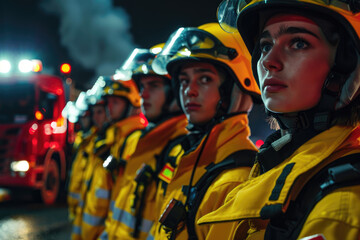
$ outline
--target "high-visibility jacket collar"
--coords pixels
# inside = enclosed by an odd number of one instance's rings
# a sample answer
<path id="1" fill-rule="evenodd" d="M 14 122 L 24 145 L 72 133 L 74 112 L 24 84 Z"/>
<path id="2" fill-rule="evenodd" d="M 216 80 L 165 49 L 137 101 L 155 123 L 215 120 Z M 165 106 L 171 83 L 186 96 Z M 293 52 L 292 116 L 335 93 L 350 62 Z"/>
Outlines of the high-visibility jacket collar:
<path id="1" fill-rule="evenodd" d="M 341 153 L 343 149 L 351 147 L 351 145 L 358 146 L 358 139 L 360 136 L 360 128 L 335 126 L 314 137 L 301 146 L 287 159 L 269 171 L 259 176 L 250 176 L 250 179 L 233 190 L 228 196 L 225 204 L 217 210 L 201 218 L 198 222 L 198 224 L 239 220 L 243 219 L 260 218 L 260 213 L 263 208 L 271 205 L 281 207 L 282 212 L 286 210 L 288 200 L 296 197 L 296 195 L 309 178 L 326 165 L 339 157 L 337 152 Z M 254 165 L 251 175 L 255 175 L 259 173 L 259 165 Z"/>
<path id="2" fill-rule="evenodd" d="M 226 158 L 229 154 L 229 149 L 233 150 L 236 149 L 237 151 L 245 149 L 252 149 L 256 150 L 256 147 L 249 141 L 242 141 L 240 145 L 239 139 L 247 139 L 250 135 L 250 129 L 248 125 L 248 118 L 246 114 L 242 114 L 240 115 L 236 115 L 227 119 L 222 122 L 215 125 L 211 130 L 205 146 L 200 157 L 197 167 L 206 166 L 212 163 L 217 163 L 221 161 Z M 193 168 L 194 161 L 181 160 L 178 167 L 177 166 L 175 175 L 180 175 L 187 171 Z M 202 145 L 206 137 L 204 136 L 201 141 L 200 144 L 196 145 L 184 154 L 183 159 L 187 159 L 189 155 L 195 155 L 199 154 Z M 227 145 L 227 147 L 222 147 L 223 145 Z M 192 158 L 191 156 L 188 158 Z"/>
<path id="3" fill-rule="evenodd" d="M 153 149 L 158 143 L 162 145 L 166 143 L 171 139 L 178 136 L 180 131 L 182 134 L 186 134 L 185 126 L 187 125 L 187 121 L 185 115 L 181 115 L 169 119 L 152 128 L 144 134 L 141 137 L 138 144 L 139 148 L 141 147 L 141 149 L 137 149 L 136 154 L 137 155 L 141 152 L 149 151 L 149 149 Z"/>

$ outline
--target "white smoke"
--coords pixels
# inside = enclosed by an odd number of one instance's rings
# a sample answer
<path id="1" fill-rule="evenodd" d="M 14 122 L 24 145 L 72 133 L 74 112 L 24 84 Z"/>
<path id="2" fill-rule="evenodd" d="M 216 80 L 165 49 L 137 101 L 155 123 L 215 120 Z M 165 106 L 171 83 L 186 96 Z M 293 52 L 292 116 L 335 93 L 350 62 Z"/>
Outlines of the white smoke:
<path id="1" fill-rule="evenodd" d="M 97 76 L 113 74 L 118 67 L 124 62 L 130 53 L 136 47 L 129 32 L 130 24 L 128 14 L 120 7 L 113 8 L 111 0 L 43 0 L 42 7 L 47 13 L 55 14 L 60 17 L 60 28 L 61 42 L 68 50 L 71 58 L 81 64 L 86 68 L 95 70 Z"/>

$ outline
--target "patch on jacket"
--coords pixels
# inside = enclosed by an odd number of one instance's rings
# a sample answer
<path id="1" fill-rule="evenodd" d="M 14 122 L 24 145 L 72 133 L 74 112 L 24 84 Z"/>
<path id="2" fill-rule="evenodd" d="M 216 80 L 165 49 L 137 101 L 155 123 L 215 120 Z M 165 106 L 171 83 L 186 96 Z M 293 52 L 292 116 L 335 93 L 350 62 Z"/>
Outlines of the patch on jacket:
<path id="1" fill-rule="evenodd" d="M 161 180 L 167 183 L 171 183 L 170 182 L 173 177 L 174 173 L 174 168 L 168 163 L 166 163 L 162 170 L 160 172 L 158 176 Z"/>

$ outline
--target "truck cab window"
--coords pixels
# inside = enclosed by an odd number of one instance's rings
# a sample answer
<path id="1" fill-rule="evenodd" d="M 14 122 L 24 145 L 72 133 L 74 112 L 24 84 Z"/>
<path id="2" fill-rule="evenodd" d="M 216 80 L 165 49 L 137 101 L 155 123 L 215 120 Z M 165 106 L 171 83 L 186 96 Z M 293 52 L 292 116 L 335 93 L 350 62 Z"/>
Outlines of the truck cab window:
<path id="1" fill-rule="evenodd" d="M 18 123 L 26 122 L 29 120 L 33 119 L 34 113 L 35 98 L 35 94 L 34 85 L 30 83 L 12 84 L 14 83 L 3 83 L 0 87 L 0 123 L 9 123 L 13 122 Z"/>
<path id="2" fill-rule="evenodd" d="M 39 109 L 42 113 L 44 115 L 44 119 L 53 119 L 54 111 L 54 104 L 55 104 L 57 100 L 57 96 L 54 94 L 42 91 L 40 91 L 40 96 Z"/>

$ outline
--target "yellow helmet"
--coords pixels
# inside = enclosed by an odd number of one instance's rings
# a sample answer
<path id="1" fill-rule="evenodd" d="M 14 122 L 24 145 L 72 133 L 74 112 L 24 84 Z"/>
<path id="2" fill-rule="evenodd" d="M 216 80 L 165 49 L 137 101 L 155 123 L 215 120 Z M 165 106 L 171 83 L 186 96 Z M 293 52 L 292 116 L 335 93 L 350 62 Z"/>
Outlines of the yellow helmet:
<path id="1" fill-rule="evenodd" d="M 278 12 L 291 12 L 296 11 L 301 14 L 309 13 L 321 18 L 337 23 L 342 26 L 356 44 L 357 48 L 360 49 L 360 44 L 359 40 L 360 32 L 360 1 L 354 0 L 272 0 L 224 0 L 219 6 L 217 14 L 220 25 L 226 32 L 232 32 L 237 29 L 238 29 L 250 52 L 252 52 L 254 45 L 254 40 L 258 33 L 261 22 L 259 20 L 260 15 L 264 15 L 264 12 L 268 12 L 272 15 Z"/>
<path id="2" fill-rule="evenodd" d="M 256 48 L 257 40 L 261 30 L 268 18 L 277 14 L 286 13 L 304 15 L 314 20 L 321 27 L 326 28 L 333 24 L 341 37 L 336 58 L 334 71 L 343 75 L 345 79 L 338 82 L 340 90 L 335 109 L 339 109 L 349 104 L 358 94 L 360 82 L 360 78 L 358 72 L 360 72 L 360 32 L 360 0 L 258 0 L 225 0 L 219 5 L 218 12 L 218 19 L 220 24 L 224 30 L 231 32 L 237 29 L 241 35 L 248 49 L 253 55 L 253 62 L 257 61 L 258 55 Z"/>
<path id="3" fill-rule="evenodd" d="M 221 66 L 226 70 L 239 86 L 241 90 L 250 95 L 256 100 L 260 100 L 260 91 L 252 74 L 250 62 L 250 55 L 245 46 L 238 33 L 228 33 L 223 31 L 218 23 L 208 23 L 195 28 L 180 28 L 170 36 L 162 51 L 153 62 L 153 69 L 158 73 L 164 74 L 168 72 L 172 75 L 177 71 L 177 67 L 180 62 L 197 60 L 209 62 Z"/>
<path id="4" fill-rule="evenodd" d="M 106 97 L 107 96 L 115 96 L 122 97 L 128 100 L 132 106 L 136 107 L 140 107 L 140 97 L 138 89 L 135 83 L 132 79 L 128 80 L 124 80 L 120 78 L 119 77 L 119 76 L 115 74 L 115 75 L 108 77 L 100 77 L 99 79 L 105 83 L 102 95 Z"/>
<path id="5" fill-rule="evenodd" d="M 121 76 L 122 79 L 127 80 L 132 78 L 138 84 L 139 77 L 143 75 L 160 75 L 153 71 L 152 67 L 152 63 L 157 54 L 163 49 L 164 43 L 160 43 L 148 49 L 139 48 L 135 48 L 123 65 L 122 65 L 120 69 L 116 70 L 117 75 Z M 170 76 L 164 73 L 163 77 L 170 80 Z"/>

